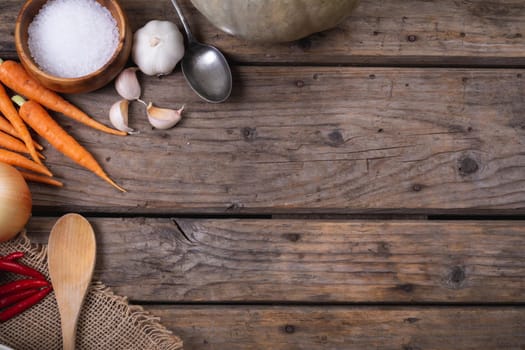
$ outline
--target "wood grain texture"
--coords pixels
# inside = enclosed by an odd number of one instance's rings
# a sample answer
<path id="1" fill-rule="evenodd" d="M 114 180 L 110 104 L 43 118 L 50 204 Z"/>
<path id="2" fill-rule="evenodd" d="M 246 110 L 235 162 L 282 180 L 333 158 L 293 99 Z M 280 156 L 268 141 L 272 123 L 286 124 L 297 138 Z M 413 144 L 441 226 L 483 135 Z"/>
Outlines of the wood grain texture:
<path id="1" fill-rule="evenodd" d="M 498 214 L 525 215 L 525 68 L 525 2 L 521 0 L 392 0 L 387 2 L 363 0 L 353 16 L 334 29 L 288 44 L 254 44 L 231 37 L 212 27 L 186 0 L 181 1 L 196 37 L 219 47 L 233 63 L 234 91 L 225 104 L 213 105 L 202 102 L 186 84 L 179 69 L 163 79 L 139 75 L 145 100 L 170 109 L 186 105 L 183 121 L 171 131 L 152 130 L 141 104 L 131 104 L 130 125 L 141 133 L 124 138 L 101 134 L 57 115 L 57 120 L 83 145 L 91 151 L 111 177 L 130 191 L 120 194 L 46 145 L 46 164 L 65 185 L 61 190 L 31 183 L 34 207 L 28 230 L 30 240 L 45 244 L 56 217 L 65 211 L 105 217 L 89 217 L 97 236 L 97 263 L 94 277 L 160 318 L 163 324 L 183 338 L 187 349 L 393 349 L 400 350 L 457 349 L 525 349 L 525 263 L 523 258 L 525 235 L 523 221 L 485 221 L 367 220 L 372 215 L 420 218 L 433 214 Z M 120 0 L 134 31 L 152 19 L 169 19 L 179 24 L 170 1 Z M 69 95 L 65 97 L 105 124 L 110 106 L 120 99 L 111 85 L 91 94 Z M 23 0 L 2 0 L 0 7 L 0 58 L 16 58 L 13 34 L 15 19 Z M 218 217 L 257 214 L 260 219 L 190 219 L 193 215 Z M 344 217 L 349 213 L 362 219 L 353 221 L 321 219 Z M 290 214 L 302 220 L 283 219 Z"/>
<path id="2" fill-rule="evenodd" d="M 193 306 L 148 306 L 147 310 L 161 317 L 161 321 L 165 324 L 183 339 L 185 348 L 197 350 L 206 349 L 256 350 L 261 349 L 289 350 L 302 349 L 327 349 L 428 350 L 454 349 L 461 350 L 493 349 L 520 350 L 525 349 L 525 310 L 521 308 L 430 308 L 348 307 L 276 307 L 212 306 L 205 307 Z"/>
<path id="3" fill-rule="evenodd" d="M 525 261 L 521 258 L 525 247 L 525 226 L 519 222 L 454 222 L 392 221 L 388 222 L 275 220 L 123 219 L 89 218 L 95 229 L 99 246 L 95 278 L 111 286 L 116 292 L 133 300 L 173 302 L 232 302 L 385 303 L 430 302 L 447 303 L 523 303 L 525 295 Z M 33 218 L 28 229 L 31 240 L 45 243 L 53 218 Z"/>
<path id="4" fill-rule="evenodd" d="M 297 42 L 267 45 L 249 43 L 230 36 L 216 29 L 189 4 L 189 0 L 181 1 L 193 30 L 200 39 L 218 46 L 232 60 L 243 63 L 340 64 L 375 64 L 490 65 L 523 65 L 525 61 L 525 4 L 520 0 L 503 0 L 497 1 L 475 0 L 463 1 L 447 0 L 431 1 L 409 0 L 393 0 L 386 2 L 363 0 L 352 16 L 333 30 L 313 35 Z M 151 19 L 167 19 L 179 23 L 171 3 L 166 1 L 120 0 L 130 20 L 134 31 Z M 23 4 L 23 0 L 3 0 L 0 15 L 0 53 L 5 57 L 14 58 L 16 54 L 12 34 L 17 13 Z"/>
<path id="5" fill-rule="evenodd" d="M 134 103 L 131 110 L 131 126 L 139 130 L 141 134 L 124 137 L 107 136 L 60 118 L 60 122 L 98 159 L 111 177 L 130 192 L 124 194 L 118 193 L 88 172 L 78 167 L 49 147 L 45 152 L 49 168 L 66 184 L 60 189 L 32 185 L 34 204 L 38 209 L 85 212 L 178 213 L 240 213 L 324 212 L 336 213 L 391 211 L 415 213 L 455 212 L 482 213 L 487 210 L 504 210 L 516 214 L 525 213 L 525 158 L 522 151 L 525 140 L 525 100 L 523 70 L 479 69 L 308 68 L 244 67 L 235 70 L 235 87 L 231 99 L 226 104 L 212 105 L 200 101 L 183 80 L 180 72 L 162 79 L 142 77 L 144 99 L 165 107 L 178 107 L 185 102 L 187 112 L 176 128 L 166 131 L 152 130 L 146 120 L 143 106 Z M 94 93 L 67 97 L 92 115 L 104 120 L 110 106 L 119 99 L 111 86 Z"/>

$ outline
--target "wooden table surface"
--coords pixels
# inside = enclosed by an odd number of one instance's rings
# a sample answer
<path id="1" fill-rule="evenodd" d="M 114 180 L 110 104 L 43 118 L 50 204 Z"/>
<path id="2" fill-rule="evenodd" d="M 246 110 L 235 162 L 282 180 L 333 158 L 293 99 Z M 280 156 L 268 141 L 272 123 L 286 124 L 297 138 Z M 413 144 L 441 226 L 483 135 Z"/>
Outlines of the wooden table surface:
<path id="1" fill-rule="evenodd" d="M 179 69 L 164 78 L 140 76 L 145 100 L 171 109 L 186 104 L 185 118 L 174 130 L 151 130 L 141 104 L 131 105 L 131 126 L 141 132 L 126 138 L 104 135 L 57 115 L 57 120 L 97 157 L 111 176 L 129 191 L 122 194 L 56 152 L 43 141 L 48 166 L 66 185 L 61 189 L 31 184 L 35 208 L 27 232 L 34 242 L 46 243 L 51 225 L 65 212 L 78 212 L 86 215 L 96 230 L 98 250 L 95 278 L 161 318 L 162 323 L 182 337 L 188 349 L 525 349 L 525 2 L 521 0 L 392 0 L 387 2 L 363 0 L 353 16 L 334 29 L 293 43 L 256 45 L 226 35 L 211 26 L 187 1 L 181 1 L 197 37 L 220 48 L 231 60 L 235 86 L 228 102 L 216 105 L 204 103 L 188 87 Z M 178 23 L 170 1 L 121 0 L 134 30 L 152 19 L 170 19 Z M 110 105 L 120 99 L 111 85 L 92 93 L 65 97 L 105 123 Z M 2 0 L 0 16 L 0 57 L 16 59 L 13 38 L 14 22 L 23 0 Z"/>

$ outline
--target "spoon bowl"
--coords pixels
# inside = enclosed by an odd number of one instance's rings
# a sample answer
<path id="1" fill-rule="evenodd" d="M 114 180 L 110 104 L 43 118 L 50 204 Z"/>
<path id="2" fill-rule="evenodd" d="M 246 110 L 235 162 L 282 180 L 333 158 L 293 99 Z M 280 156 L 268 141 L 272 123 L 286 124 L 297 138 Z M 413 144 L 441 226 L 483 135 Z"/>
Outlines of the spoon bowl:
<path id="1" fill-rule="evenodd" d="M 185 31 L 188 38 L 188 45 L 181 63 L 182 72 L 193 91 L 203 99 L 211 103 L 221 103 L 228 99 L 231 93 L 232 87 L 232 74 L 228 62 L 222 53 L 216 48 L 210 45 L 201 43 L 195 40 L 191 32 L 180 7 L 176 0 L 171 0 L 183 25 Z"/>
<path id="2" fill-rule="evenodd" d="M 223 64 L 226 60 L 220 51 L 213 46 L 202 44 L 194 41 L 187 49 L 185 56 L 183 57 L 181 65 L 183 74 L 193 90 L 202 98 L 207 101 L 213 103 L 219 103 L 225 101 L 231 93 L 232 85 L 232 78 L 230 70 L 227 64 Z"/>
<path id="3" fill-rule="evenodd" d="M 74 350 L 78 317 L 94 271 L 96 251 L 96 244 L 93 229 L 85 218 L 77 214 L 66 214 L 57 221 L 51 231 L 48 244 L 48 261 L 49 271 L 57 302 L 61 320 L 64 350 Z"/>

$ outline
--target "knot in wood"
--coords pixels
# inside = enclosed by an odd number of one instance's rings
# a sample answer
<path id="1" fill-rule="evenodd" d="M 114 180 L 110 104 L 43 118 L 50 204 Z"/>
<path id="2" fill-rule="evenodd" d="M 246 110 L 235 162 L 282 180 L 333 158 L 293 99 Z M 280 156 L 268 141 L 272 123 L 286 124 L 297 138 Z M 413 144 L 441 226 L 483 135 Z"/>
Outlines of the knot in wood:
<path id="1" fill-rule="evenodd" d="M 295 332 L 295 327 L 292 325 L 285 325 L 284 329 L 285 333 L 291 334 Z"/>
<path id="2" fill-rule="evenodd" d="M 450 272 L 448 279 L 449 284 L 455 287 L 460 287 L 465 280 L 466 279 L 466 275 L 465 270 L 463 267 L 459 266 L 454 266 Z"/>
<path id="3" fill-rule="evenodd" d="M 336 147 L 341 145 L 345 143 L 343 136 L 339 130 L 335 130 L 328 134 L 329 144 L 331 146 Z"/>
<path id="4" fill-rule="evenodd" d="M 377 247 L 376 255 L 387 258 L 391 256 L 390 247 L 390 245 L 386 242 L 378 242 Z"/>
<path id="5" fill-rule="evenodd" d="M 478 171 L 479 170 L 479 166 L 477 162 L 473 159 L 469 157 L 465 157 L 461 159 L 460 159 L 458 168 L 460 175 L 464 176 L 472 174 Z"/>
<path id="6" fill-rule="evenodd" d="M 414 286 L 412 284 L 408 283 L 404 284 L 402 284 L 397 286 L 396 289 L 398 289 L 406 293 L 410 293 L 413 292 L 414 288 Z"/>
<path id="7" fill-rule="evenodd" d="M 305 82 L 302 80 L 297 80 L 295 83 L 296 87 L 301 88 L 303 88 L 305 86 Z"/>
<path id="8" fill-rule="evenodd" d="M 404 323 L 407 323 L 412 324 L 416 323 L 421 319 L 414 317 L 411 317 L 404 319 Z"/>
<path id="9" fill-rule="evenodd" d="M 420 192 L 423 188 L 424 187 L 420 184 L 415 184 L 412 186 L 412 190 L 415 192 Z"/>
<path id="10" fill-rule="evenodd" d="M 242 128 L 241 132 L 244 139 L 249 142 L 253 141 L 256 137 L 256 128 L 255 128 L 246 127 Z"/>
<path id="11" fill-rule="evenodd" d="M 300 240 L 301 237 L 300 234 L 296 233 L 285 233 L 287 234 L 283 234 L 283 237 L 288 240 L 292 242 L 296 242 Z"/>

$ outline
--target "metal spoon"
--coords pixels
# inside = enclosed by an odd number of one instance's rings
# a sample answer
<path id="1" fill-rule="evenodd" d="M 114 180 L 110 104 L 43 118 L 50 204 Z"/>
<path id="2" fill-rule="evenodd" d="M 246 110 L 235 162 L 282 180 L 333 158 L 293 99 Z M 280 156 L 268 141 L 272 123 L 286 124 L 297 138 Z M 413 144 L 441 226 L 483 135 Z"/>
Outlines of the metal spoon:
<path id="1" fill-rule="evenodd" d="M 66 214 L 57 221 L 51 231 L 48 244 L 48 259 L 49 271 L 59 310 L 61 321 L 64 350 L 74 350 L 78 317 L 94 271 L 96 251 L 96 244 L 93 229 L 85 218 L 77 214 Z"/>
<path id="2" fill-rule="evenodd" d="M 188 45 L 181 63 L 182 70 L 183 74 L 191 87 L 202 99 L 212 103 L 219 103 L 224 101 L 230 96 L 232 88 L 232 76 L 230 68 L 226 59 L 218 49 L 210 45 L 203 44 L 195 40 L 186 21 L 181 9 L 176 0 L 171 0 L 182 23 L 188 39 Z"/>

